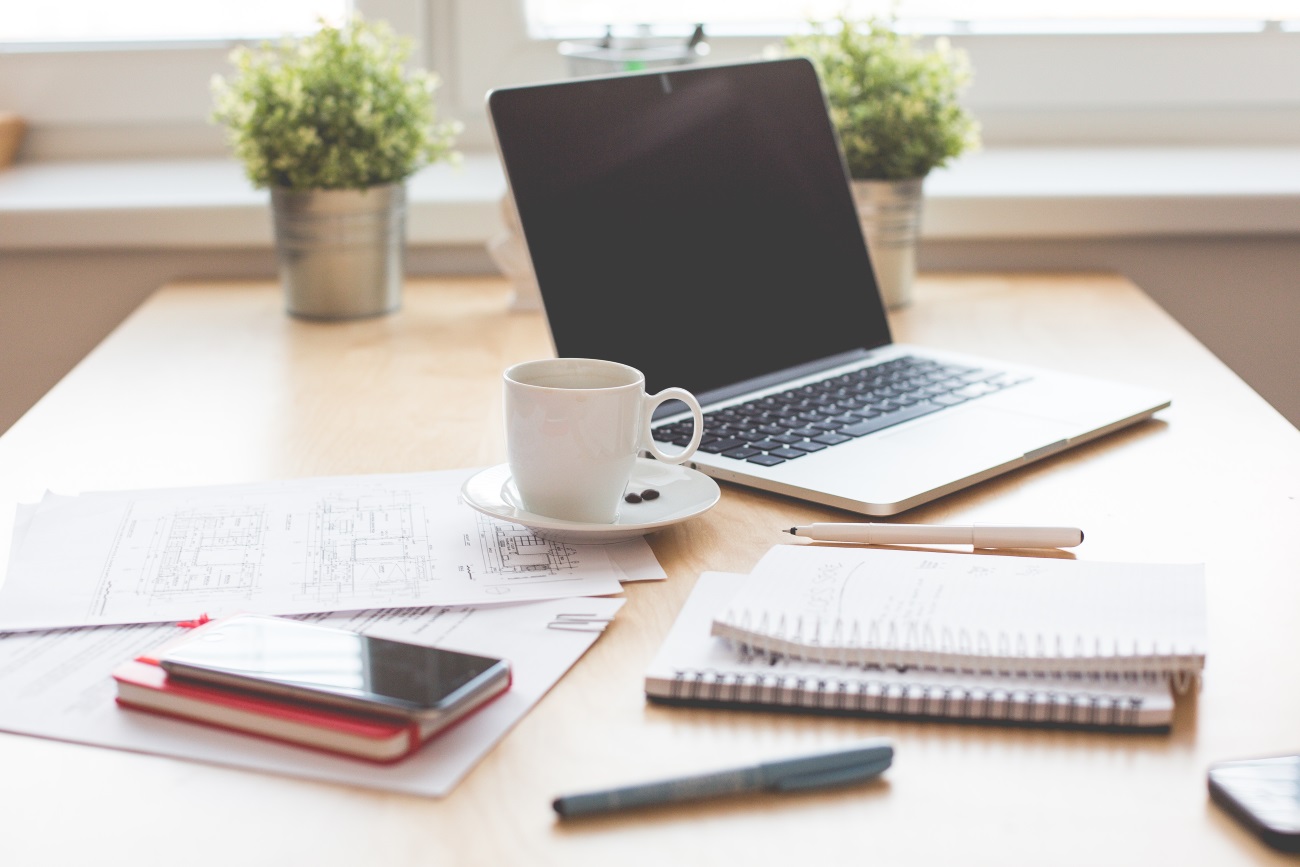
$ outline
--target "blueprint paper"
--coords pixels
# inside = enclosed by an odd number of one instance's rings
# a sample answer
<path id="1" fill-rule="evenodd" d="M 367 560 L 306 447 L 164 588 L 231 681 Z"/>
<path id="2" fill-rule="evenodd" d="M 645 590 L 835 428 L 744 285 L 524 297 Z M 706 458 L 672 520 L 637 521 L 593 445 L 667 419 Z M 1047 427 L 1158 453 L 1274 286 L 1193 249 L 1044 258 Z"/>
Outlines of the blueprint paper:
<path id="1" fill-rule="evenodd" d="M 528 529 L 482 516 L 460 503 L 459 486 L 474 470 L 310 479 L 232 486 L 48 496 L 31 512 L 20 512 L 6 579 L 0 590 L 0 630 L 173 621 L 240 612 L 287 614 L 380 608 L 485 604 L 619 593 L 623 572 L 603 546 L 577 546 L 541 539 Z M 621 554 L 632 572 L 653 575 L 644 540 L 642 554 Z"/>
<path id="2" fill-rule="evenodd" d="M 620 580 L 624 583 L 667 580 L 667 574 L 659 563 L 650 547 L 642 537 L 634 539 L 602 546 L 608 554 L 614 566 L 621 572 Z"/>
<path id="3" fill-rule="evenodd" d="M 178 626 L 157 624 L 0 634 L 0 730 L 16 733 L 292 776 L 433 797 L 445 796 L 557 681 L 600 636 L 599 626 L 588 632 L 549 628 L 559 615 L 571 612 L 575 603 L 592 616 L 613 618 L 623 599 L 554 600 L 492 607 L 369 611 L 298 618 L 388 638 L 510 659 L 513 677 L 511 688 L 461 723 L 435 737 L 418 753 L 393 765 L 377 765 L 116 706 L 112 670 L 122 662 L 153 649 L 182 631 Z"/>

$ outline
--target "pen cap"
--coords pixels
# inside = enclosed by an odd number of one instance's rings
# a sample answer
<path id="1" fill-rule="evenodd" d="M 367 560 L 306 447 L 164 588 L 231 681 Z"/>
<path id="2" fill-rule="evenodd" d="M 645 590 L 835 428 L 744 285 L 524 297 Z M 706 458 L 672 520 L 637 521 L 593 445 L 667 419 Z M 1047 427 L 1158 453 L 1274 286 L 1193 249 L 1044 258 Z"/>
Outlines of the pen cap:
<path id="1" fill-rule="evenodd" d="M 887 740 L 877 739 L 851 747 L 824 753 L 762 763 L 760 767 L 765 785 L 779 789 L 800 789 L 845 784 L 863 779 L 883 771 L 892 763 L 893 751 L 892 743 Z"/>
<path id="2" fill-rule="evenodd" d="M 1006 526 L 977 524 L 973 527 L 972 542 L 973 546 L 979 548 L 1036 548 L 1073 547 L 1079 545 L 1083 539 L 1083 532 L 1077 528 L 1055 527 Z"/>
<path id="3" fill-rule="evenodd" d="M 889 753 L 876 760 L 852 765 L 847 767 L 808 774 L 802 774 L 785 777 L 774 786 L 777 791 L 793 791 L 828 788 L 850 785 L 871 779 L 889 768 L 892 763 L 892 749 Z"/>

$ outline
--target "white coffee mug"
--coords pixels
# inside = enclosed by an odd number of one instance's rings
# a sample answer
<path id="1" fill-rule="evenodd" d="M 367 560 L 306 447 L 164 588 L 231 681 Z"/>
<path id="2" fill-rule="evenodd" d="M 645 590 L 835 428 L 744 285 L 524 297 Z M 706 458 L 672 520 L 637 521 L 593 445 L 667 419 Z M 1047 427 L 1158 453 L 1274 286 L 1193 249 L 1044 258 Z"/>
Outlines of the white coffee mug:
<path id="1" fill-rule="evenodd" d="M 615 521 L 638 456 L 643 449 L 661 461 L 673 464 L 685 461 L 697 450 L 703 431 L 703 415 L 695 396 L 681 388 L 670 388 L 647 396 L 643 373 L 630 366 L 602 359 L 561 358 L 526 362 L 513 366 L 504 372 L 505 421 L 509 464 L 513 482 L 525 509 L 539 515 L 576 522 L 609 524 Z M 650 425 L 654 409 L 670 398 L 683 401 L 694 416 L 694 432 L 690 442 L 681 452 L 664 453 L 652 439 Z"/>

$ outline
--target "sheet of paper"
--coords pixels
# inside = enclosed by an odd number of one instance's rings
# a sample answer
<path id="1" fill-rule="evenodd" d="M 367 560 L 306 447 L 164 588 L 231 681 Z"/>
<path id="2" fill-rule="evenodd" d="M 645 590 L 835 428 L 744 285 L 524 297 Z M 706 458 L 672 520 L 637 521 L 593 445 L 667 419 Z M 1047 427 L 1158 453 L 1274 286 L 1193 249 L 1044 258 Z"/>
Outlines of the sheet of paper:
<path id="1" fill-rule="evenodd" d="M 904 716 L 952 717 L 970 721 L 1066 722 L 1080 725 L 1169 727 L 1175 704 L 1165 681 L 1021 675 L 996 676 L 858 666 L 816 662 L 758 653 L 709 635 L 713 615 L 752 580 L 752 576 L 707 572 L 701 574 L 646 674 L 646 694 L 665 700 L 713 704 L 768 705 Z"/>
<path id="2" fill-rule="evenodd" d="M 666 580 L 667 575 L 644 538 L 638 538 L 605 546 L 612 563 L 622 572 L 621 579 L 624 583 L 634 582 Z"/>
<path id="3" fill-rule="evenodd" d="M 162 643 L 180 631 L 175 625 L 116 626 L 0 634 L 0 730 L 16 733 L 437 798 L 446 795 L 583 654 L 600 635 L 600 625 L 561 629 L 548 626 L 578 608 L 595 617 L 612 618 L 625 600 L 602 598 L 548 601 L 476 608 L 409 609 L 306 616 L 311 620 L 396 639 L 507 658 L 514 666 L 512 688 L 462 723 L 429 742 L 420 752 L 394 765 L 376 765 L 119 707 L 110 673 L 116 665 Z"/>
<path id="4" fill-rule="evenodd" d="M 1119 652 L 1203 653 L 1206 642 L 1204 568 L 1199 564 L 1131 563 L 811 545 L 776 545 L 758 562 L 745 586 L 728 605 L 727 621 L 739 624 L 747 614 L 755 627 L 766 614 L 771 630 L 785 616 L 784 631 L 827 645 L 843 646 L 856 624 L 864 641 L 873 633 L 881 641 L 908 647 L 937 644 L 963 632 L 986 635 L 992 645 L 1027 636 L 1021 657 Z M 970 650 L 997 652 L 997 646 Z"/>
<path id="5" fill-rule="evenodd" d="M 713 618 L 712 634 L 773 653 L 814 661 L 997 673 L 1171 675 L 1179 692 L 1190 688 L 1204 667 L 1207 643 L 1204 567 L 1200 564 L 1129 563 L 802 545 L 777 545 L 762 558 L 740 590 Z"/>
<path id="6" fill-rule="evenodd" d="M 614 563 L 606 546 L 579 546 L 544 540 L 523 526 L 492 520 L 462 505 L 458 489 L 473 469 L 444 472 L 307 479 L 236 486 L 49 496 L 37 507 L 20 538 L 15 538 L 7 576 L 0 590 L 0 630 L 172 621 L 244 611 L 277 614 L 431 605 L 466 605 L 619 593 L 624 569 Z M 641 574 L 658 567 L 643 540 L 641 553 L 623 553 L 628 571 Z"/>

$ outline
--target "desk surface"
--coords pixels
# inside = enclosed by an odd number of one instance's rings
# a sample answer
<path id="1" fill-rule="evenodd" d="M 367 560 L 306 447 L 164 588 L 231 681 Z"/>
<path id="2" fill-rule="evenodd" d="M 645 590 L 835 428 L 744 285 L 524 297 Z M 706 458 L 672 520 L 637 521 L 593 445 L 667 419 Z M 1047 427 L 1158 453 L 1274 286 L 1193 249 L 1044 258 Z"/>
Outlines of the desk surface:
<path id="1" fill-rule="evenodd" d="M 1078 558 L 1206 562 L 1211 645 L 1203 692 L 1180 706 L 1171 735 L 1136 735 L 668 708 L 645 704 L 641 676 L 700 570 L 748 570 L 787 526 L 850 515 L 730 486 L 710 514 L 648 537 L 670 580 L 627 587 L 628 604 L 596 646 L 446 800 L 425 800 L 0 734 L 0 863 L 117 863 L 509 864 L 720 863 L 923 863 L 941 864 L 1284 863 L 1207 802 L 1204 769 L 1215 760 L 1300 750 L 1300 434 L 1129 282 L 1104 276 L 940 277 L 922 279 L 916 305 L 894 317 L 897 338 L 1161 387 L 1174 394 L 1174 405 L 1154 420 L 913 511 L 904 520 L 1068 523 L 1086 528 Z M 550 352 L 539 315 L 506 313 L 508 292 L 499 280 L 461 279 L 412 283 L 399 315 L 351 324 L 312 324 L 287 319 L 270 284 L 176 285 L 152 298 L 0 440 L 0 502 L 36 497 L 46 488 L 68 492 L 488 465 L 504 460 L 498 376 L 506 365 Z M 809 750 L 877 734 L 895 738 L 898 758 L 885 783 L 842 791 L 734 800 L 559 826 L 548 805 L 555 794 Z"/>

